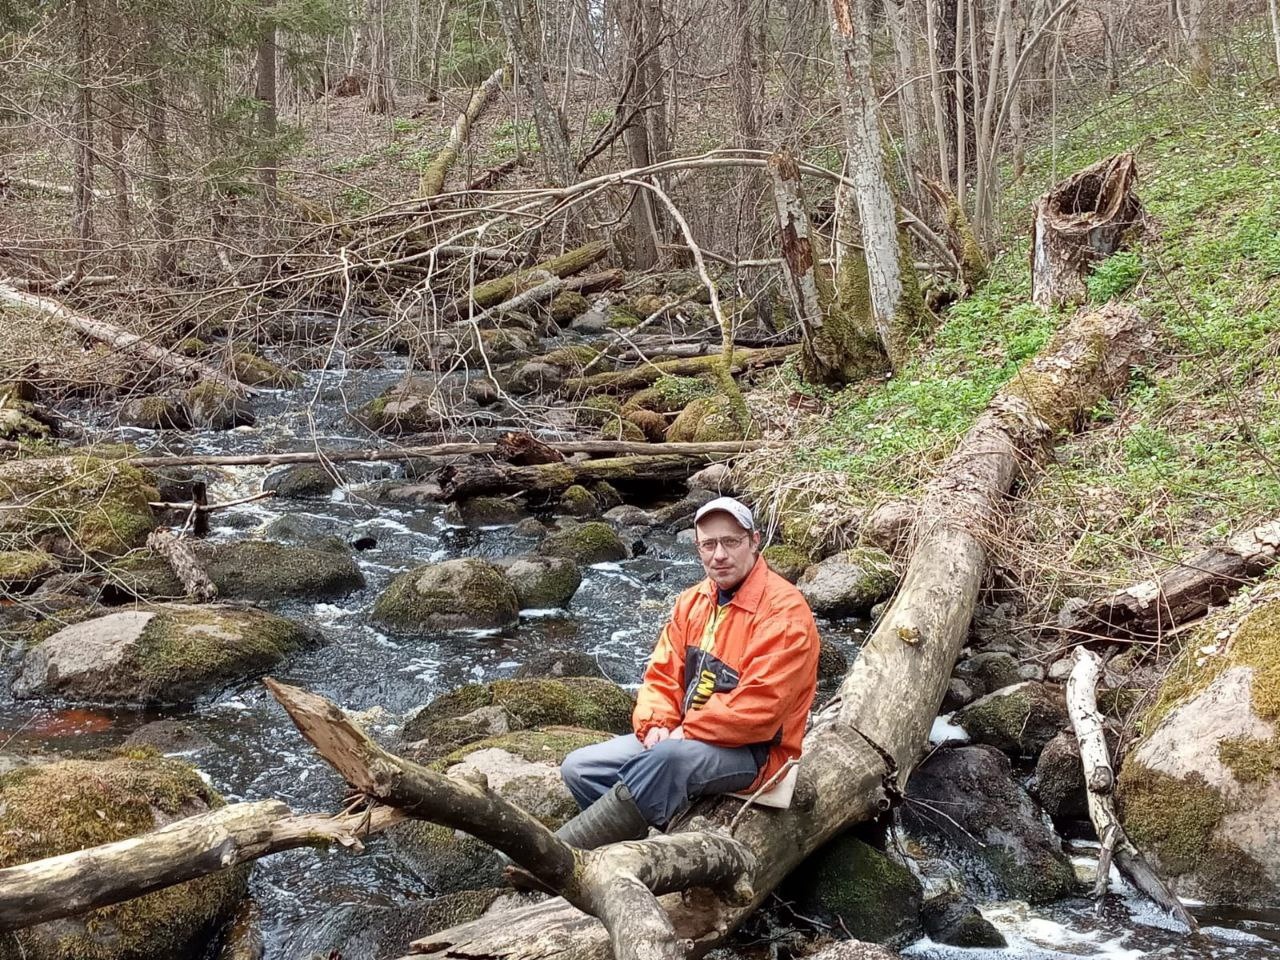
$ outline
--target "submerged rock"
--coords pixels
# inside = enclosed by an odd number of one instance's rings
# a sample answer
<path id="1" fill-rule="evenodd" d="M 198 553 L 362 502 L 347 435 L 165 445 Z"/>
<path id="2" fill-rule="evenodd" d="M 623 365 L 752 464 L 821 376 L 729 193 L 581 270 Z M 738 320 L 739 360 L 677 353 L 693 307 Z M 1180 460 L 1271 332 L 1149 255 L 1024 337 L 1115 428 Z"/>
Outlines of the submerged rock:
<path id="1" fill-rule="evenodd" d="M 971 902 L 958 893 L 948 892 L 932 898 L 924 906 L 920 916 L 926 932 L 934 942 L 965 948 L 1005 948 L 1007 943 L 1004 937 L 994 925 L 983 917 Z"/>
<path id="2" fill-rule="evenodd" d="M 809 567 L 797 582 L 797 586 L 816 615 L 833 619 L 866 615 L 872 606 L 892 593 L 897 581 L 890 558 L 884 552 L 871 548 L 855 548 L 835 555 Z"/>
<path id="3" fill-rule="evenodd" d="M 149 832 L 167 823 L 221 806 L 223 801 L 188 764 L 153 756 L 128 757 L 100 761 L 68 760 L 19 768 L 0 777 L 0 867 L 7 867 Z M 32 960 L 66 960 L 80 957 L 95 960 L 155 960 L 202 955 L 210 937 L 231 917 L 247 890 L 248 865 L 217 872 L 146 896 L 70 918 L 44 923 L 6 934 L 0 954 Z"/>
<path id="4" fill-rule="evenodd" d="M 443 631 L 464 628 L 498 628 L 515 623 L 518 618 L 519 603 L 515 589 L 501 571 L 491 563 L 477 558 L 462 558 L 421 566 L 397 577 L 375 603 L 371 616 L 372 621 L 394 629 L 417 632 Z"/>
<path id="5" fill-rule="evenodd" d="M 544 556 L 564 557 L 582 565 L 622 560 L 628 557 L 628 550 L 611 526 L 598 520 L 571 526 L 551 533 L 537 546 L 537 552 Z"/>
<path id="6" fill-rule="evenodd" d="M 606 677 L 595 656 L 579 651 L 560 651 L 552 650 L 537 653 L 517 669 L 514 675 L 515 679 L 575 677 Z"/>
<path id="7" fill-rule="evenodd" d="M 184 391 L 181 398 L 190 425 L 195 428 L 217 430 L 228 430 L 238 426 L 252 426 L 257 420 L 248 401 L 238 396 L 226 387 L 214 381 L 204 381 Z"/>
<path id="8" fill-rule="evenodd" d="M 1070 725 L 1063 687 L 1036 681 L 1027 681 L 997 690 L 975 701 L 956 715 L 956 722 L 968 732 L 974 742 L 988 744 L 1016 756 L 1033 757 L 1062 730 Z"/>
<path id="9" fill-rule="evenodd" d="M 337 487 L 339 481 L 330 470 L 319 464 L 300 464 L 286 467 L 270 474 L 263 480 L 263 490 L 274 492 L 278 498 L 327 498 Z"/>
<path id="10" fill-rule="evenodd" d="M 515 589 L 520 609 L 543 608 L 558 608 L 566 606 L 581 584 L 581 573 L 576 563 L 567 558 L 550 556 L 526 556 L 497 560 L 494 564 L 503 570 Z"/>
<path id="11" fill-rule="evenodd" d="M 262 673 L 308 642 L 304 628 L 282 617 L 261 610 L 206 606 L 171 605 L 150 610 L 124 611 L 66 626 L 27 652 L 12 685 L 16 698 L 57 697 L 79 701 L 143 703 L 186 702 L 240 679 Z"/>

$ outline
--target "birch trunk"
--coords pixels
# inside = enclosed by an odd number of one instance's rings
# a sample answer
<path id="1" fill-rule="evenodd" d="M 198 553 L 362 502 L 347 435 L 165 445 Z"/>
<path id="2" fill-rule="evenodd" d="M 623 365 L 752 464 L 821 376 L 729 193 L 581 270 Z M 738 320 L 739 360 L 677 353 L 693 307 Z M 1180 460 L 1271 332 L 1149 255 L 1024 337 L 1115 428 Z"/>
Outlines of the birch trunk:
<path id="1" fill-rule="evenodd" d="M 506 67 L 496 69 L 472 96 L 466 108 L 455 121 L 446 144 L 423 172 L 420 180 L 419 195 L 424 198 L 435 196 L 441 192 L 448 173 L 456 161 L 463 145 L 467 143 L 471 128 L 478 120 L 501 86 Z"/>

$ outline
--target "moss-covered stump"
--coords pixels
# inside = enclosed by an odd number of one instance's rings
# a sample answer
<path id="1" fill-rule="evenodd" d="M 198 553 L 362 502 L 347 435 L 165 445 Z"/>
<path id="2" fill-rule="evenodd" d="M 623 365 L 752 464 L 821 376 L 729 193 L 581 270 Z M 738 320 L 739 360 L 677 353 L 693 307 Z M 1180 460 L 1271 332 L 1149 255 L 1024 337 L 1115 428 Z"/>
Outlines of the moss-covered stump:
<path id="1" fill-rule="evenodd" d="M 1077 888 L 1074 872 L 1057 836 L 1045 825 L 1041 811 L 1013 778 L 1011 763 L 1003 753 L 987 745 L 936 749 L 913 772 L 907 786 L 908 803 L 899 808 L 904 829 L 931 854 L 957 864 L 975 890 L 994 897 L 1013 897 L 1040 904 L 1073 894 Z"/>
<path id="2" fill-rule="evenodd" d="M 496 680 L 488 684 L 469 684 L 435 699 L 406 722 L 402 735 L 408 741 L 423 739 L 433 724 L 467 715 L 481 708 L 499 705 L 508 712 L 511 729 L 553 726 L 578 727 L 612 733 L 623 733 L 630 729 L 630 718 L 634 703 L 628 694 L 609 680 L 592 677 Z"/>
<path id="3" fill-rule="evenodd" d="M 37 550 L 15 550 L 13 551 L 0 551 L 0 593 L 11 594 L 28 592 L 45 579 L 60 571 L 60 565 L 56 558 L 46 552 Z"/>
<path id="4" fill-rule="evenodd" d="M 420 378 L 410 377 L 393 386 L 361 408 L 353 416 L 355 420 L 372 430 L 387 435 L 433 432 L 441 431 L 448 423 L 452 413 L 460 412 L 457 401 L 443 393 L 436 382 Z"/>
<path id="5" fill-rule="evenodd" d="M 846 930 L 853 939 L 901 947 L 918 938 L 922 932 L 919 916 L 923 898 L 921 886 L 909 869 L 850 834 L 844 834 L 825 845 L 798 867 L 788 879 L 783 896 L 797 901 L 798 912 Z"/>
<path id="6" fill-rule="evenodd" d="M 750 425 L 743 422 L 735 403 L 728 397 L 718 395 L 698 398 L 689 403 L 680 413 L 667 430 L 666 437 L 669 442 L 725 442 L 747 439 L 751 433 Z"/>
<path id="7" fill-rule="evenodd" d="M 265 387 L 273 389 L 285 389 L 299 386 L 302 382 L 302 376 L 296 372 L 285 369 L 260 356 L 246 351 L 237 353 L 232 358 L 233 374 L 238 381 L 252 387 Z"/>
<path id="8" fill-rule="evenodd" d="M 176 398 L 164 394 L 129 399 L 121 407 L 118 417 L 120 424 L 155 431 L 170 429 L 184 429 L 189 426 L 187 413 Z"/>
<path id="9" fill-rule="evenodd" d="M 182 394 L 181 401 L 191 427 L 214 430 L 227 430 L 239 426 L 254 425 L 256 418 L 250 403 L 222 385 L 213 381 L 205 381 L 189 388 Z"/>
<path id="10" fill-rule="evenodd" d="M 956 714 L 955 722 L 962 726 L 975 742 L 988 744 L 1014 756 L 1033 757 L 1062 730 L 1070 726 L 1063 688 L 1057 685 L 1034 681 L 1027 681 L 989 693 Z"/>
<path id="11" fill-rule="evenodd" d="M 627 548 L 610 525 L 601 521 L 593 521 L 572 526 L 553 532 L 537 546 L 537 553 L 544 556 L 563 557 L 582 565 L 622 560 L 628 557 Z"/>
<path id="12" fill-rule="evenodd" d="M 871 548 L 855 548 L 835 555 L 807 568 L 797 582 L 797 586 L 816 615 L 833 619 L 854 616 L 866 616 L 871 607 L 891 594 L 897 582 L 891 559 L 882 551 Z"/>
<path id="13" fill-rule="evenodd" d="M 772 544 L 762 549 L 762 554 L 768 564 L 769 568 L 793 584 L 798 582 L 811 563 L 807 554 L 793 547 L 783 544 Z"/>
<path id="14" fill-rule="evenodd" d="M 156 523 L 148 503 L 159 498 L 154 476 L 145 470 L 99 456 L 77 455 L 0 462 L 0 550 L 44 549 L 58 556 L 105 558 L 116 557 L 144 543 Z"/>
<path id="15" fill-rule="evenodd" d="M 464 558 L 420 566 L 397 577 L 375 603 L 371 616 L 374 622 L 393 629 L 409 632 L 433 632 L 465 628 L 484 629 L 508 626 L 517 621 L 519 606 L 516 591 L 501 570 L 490 563 L 476 558 Z"/>
<path id="16" fill-rule="evenodd" d="M 667 440 L 668 423 L 666 417 L 661 414 L 652 411 L 641 409 L 627 411 L 624 415 L 624 419 L 639 428 L 648 442 L 659 443 Z"/>
<path id="17" fill-rule="evenodd" d="M 1263 909 L 1280 908 L 1280 774 L 1280 588 L 1272 586 L 1241 619 L 1218 616 L 1184 641 L 1185 655 L 1172 667 L 1155 706 L 1144 719 L 1145 736 L 1125 758 L 1117 790 L 1122 820 L 1133 841 L 1148 855 L 1178 896 Z"/>
<path id="18" fill-rule="evenodd" d="M 194 552 L 217 587 L 221 599 L 267 602 L 291 599 L 331 600 L 340 598 L 364 586 L 365 580 L 354 560 L 346 552 L 309 546 L 294 546 L 261 540 L 213 544 L 200 542 L 193 545 Z M 132 554 L 111 565 L 107 572 L 114 588 L 129 596 L 145 599 L 181 599 L 186 591 L 164 559 L 147 549 Z"/>
<path id="19" fill-rule="evenodd" d="M 64 627 L 25 653 L 12 688 L 17 698 L 56 697 L 77 701 L 143 703 L 187 702 L 238 680 L 262 673 L 308 642 L 307 632 L 298 624 L 262 610 L 206 606 L 175 605 L 114 613 Z"/>
<path id="20" fill-rule="evenodd" d="M 339 481 L 331 471 L 318 464 L 299 464 L 286 467 L 270 474 L 263 480 L 263 490 L 273 492 L 277 497 L 291 499 L 326 498 L 336 489 Z"/>
<path id="21" fill-rule="evenodd" d="M 220 797 L 186 764 L 145 754 L 102 761 L 70 760 L 25 767 L 0 776 L 0 868 L 143 834 L 174 820 L 223 805 Z M 232 915 L 247 890 L 248 867 L 241 866 L 76 917 L 46 923 L 7 934 L 0 941 L 0 956 L 6 960 L 154 960 L 201 955 L 210 936 Z"/>
<path id="22" fill-rule="evenodd" d="M 494 564 L 504 571 L 515 590 L 520 609 L 565 608 L 581 584 L 581 571 L 574 561 L 564 557 L 544 556 L 526 556 L 499 559 Z"/>
<path id="23" fill-rule="evenodd" d="M 597 516 L 600 511 L 599 505 L 592 493 L 580 484 L 574 484 L 562 492 L 557 506 L 558 512 L 569 516 L 580 517 Z"/>

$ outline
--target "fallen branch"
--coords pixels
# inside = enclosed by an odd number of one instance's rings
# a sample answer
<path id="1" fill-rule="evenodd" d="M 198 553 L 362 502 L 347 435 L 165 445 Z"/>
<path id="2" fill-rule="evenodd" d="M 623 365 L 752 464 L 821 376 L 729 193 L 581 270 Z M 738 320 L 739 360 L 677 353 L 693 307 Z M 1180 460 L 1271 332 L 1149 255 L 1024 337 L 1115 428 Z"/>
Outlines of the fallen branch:
<path id="1" fill-rule="evenodd" d="M 611 248 L 609 241 L 594 241 L 526 269 L 514 272 L 476 285 L 470 292 L 446 305 L 443 312 L 446 319 L 468 319 L 473 310 L 487 308 L 507 300 L 543 280 L 546 275 L 564 278 L 580 273 L 607 255 Z"/>
<path id="2" fill-rule="evenodd" d="M 1079 744 L 1086 784 L 1089 816 L 1103 845 L 1094 897 L 1100 899 L 1106 893 L 1108 879 L 1108 852 L 1118 867 L 1138 889 L 1186 925 L 1190 934 L 1199 930 L 1197 922 L 1160 879 L 1148 862 L 1127 837 L 1116 811 L 1113 793 L 1116 779 L 1110 760 L 1103 727 L 1103 719 L 1097 708 L 1096 688 L 1103 666 L 1100 656 L 1082 646 L 1077 646 L 1074 653 L 1074 665 L 1067 682 L 1066 701 L 1074 732 Z"/>
<path id="3" fill-rule="evenodd" d="M 1231 538 L 1226 544 L 1212 547 L 1181 562 L 1160 577 L 1133 585 L 1077 608 L 1065 607 L 1060 616 L 1060 625 L 1064 630 L 1092 635 L 1154 638 L 1202 616 L 1210 607 L 1223 605 L 1237 589 L 1258 579 L 1280 561 L 1280 519 L 1268 523 Z"/>
<path id="4" fill-rule="evenodd" d="M 543 494 L 559 493 L 571 486 L 606 481 L 613 485 L 634 488 L 639 485 L 648 488 L 685 479 L 700 467 L 704 458 L 657 456 L 631 456 L 574 462 L 546 463 L 523 466 L 504 464 L 461 464 L 446 466 L 439 474 L 444 498 L 451 501 L 481 495 L 512 492 Z"/>
<path id="5" fill-rule="evenodd" d="M 146 545 L 164 559 L 183 586 L 187 597 L 196 602 L 210 602 L 218 596 L 218 589 L 191 548 L 190 544 L 174 535 L 170 530 L 156 529 L 147 537 Z"/>
<path id="6" fill-rule="evenodd" d="M 446 177 L 455 162 L 462 147 L 469 138 L 470 131 L 502 84 L 503 75 L 507 69 L 505 65 L 495 70 L 473 94 L 466 108 L 455 120 L 447 142 L 440 152 L 423 171 L 420 181 L 419 193 L 422 198 L 428 198 L 436 195 L 441 191 Z"/>
<path id="7" fill-rule="evenodd" d="M 234 500 L 213 504 L 202 503 L 197 501 L 182 502 L 157 501 L 147 503 L 150 508 L 162 510 L 178 510 L 199 513 L 207 513 L 222 510 L 252 502 L 270 498 L 276 495 L 275 490 L 268 490 Z"/>
<path id="8" fill-rule="evenodd" d="M 721 362 L 721 355 L 713 355 L 682 358 L 646 364 L 630 370 L 595 374 L 566 380 L 562 391 L 569 394 L 586 394 L 600 392 L 615 393 L 641 389 L 652 384 L 664 376 L 696 376 L 714 373 L 716 365 Z M 779 365 L 799 350 L 798 345 L 734 350 L 730 372 L 735 374 L 750 369 Z"/>

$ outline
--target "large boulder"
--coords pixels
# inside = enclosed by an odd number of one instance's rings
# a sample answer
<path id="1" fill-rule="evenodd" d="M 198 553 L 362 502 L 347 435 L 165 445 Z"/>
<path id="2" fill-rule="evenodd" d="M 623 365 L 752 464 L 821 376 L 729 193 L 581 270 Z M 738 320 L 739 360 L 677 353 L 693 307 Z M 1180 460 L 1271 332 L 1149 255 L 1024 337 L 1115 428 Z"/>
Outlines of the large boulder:
<path id="1" fill-rule="evenodd" d="M 318 549 L 313 546 L 291 546 L 264 540 L 249 540 L 225 543 L 195 542 L 191 548 L 215 584 L 222 599 L 268 602 L 290 599 L 332 600 L 337 599 L 363 587 L 366 582 L 358 566 L 345 550 Z M 185 589 L 163 557 L 148 550 L 135 553 L 113 564 L 108 571 L 111 582 L 125 594 L 144 599 L 179 599 L 185 596 Z"/>
<path id="2" fill-rule="evenodd" d="M 772 544 L 762 549 L 762 555 L 768 564 L 769 568 L 793 584 L 797 583 L 811 564 L 810 558 L 800 550 L 785 544 Z"/>
<path id="3" fill-rule="evenodd" d="M 22 459 L 0 463 L 0 550 L 44 549 L 59 556 L 106 558 L 118 556 L 143 544 L 156 522 L 148 503 L 159 498 L 153 474 L 126 463 L 91 454 Z"/>
<path id="4" fill-rule="evenodd" d="M 192 427 L 215 430 L 227 430 L 240 426 L 250 426 L 255 423 L 256 417 L 249 402 L 219 383 L 208 379 L 189 388 L 182 395 L 182 405 L 186 412 L 188 422 Z"/>
<path id="5" fill-rule="evenodd" d="M 582 565 L 622 560 L 629 556 L 627 548 L 614 530 L 607 522 L 592 521 L 570 526 L 552 533 L 537 546 L 537 553 L 544 556 L 563 557 Z"/>
<path id="6" fill-rule="evenodd" d="M 478 409 L 478 405 L 439 382 L 423 378 L 409 377 L 389 389 L 356 412 L 353 417 L 371 430 L 390 435 L 441 431 L 450 423 L 453 416 Z"/>
<path id="7" fill-rule="evenodd" d="M 1014 756 L 1033 757 L 1062 730 L 1070 725 L 1063 688 L 1058 685 L 1035 681 L 1026 681 L 996 691 L 978 699 L 956 714 L 955 722 L 964 728 L 974 742 L 989 744 Z"/>
<path id="8" fill-rule="evenodd" d="M 1266 909 L 1280 908 L 1280 715 L 1280 590 L 1273 588 L 1240 619 L 1233 622 L 1218 618 L 1183 642 L 1187 652 L 1169 673 L 1155 706 L 1144 719 L 1145 737 L 1127 754 L 1119 778 L 1118 795 L 1122 820 L 1134 843 L 1155 861 L 1157 871 L 1180 897 Z"/>
<path id="9" fill-rule="evenodd" d="M 327 498 L 337 486 L 339 481 L 330 470 L 319 464 L 298 464 L 285 467 L 268 475 L 263 481 L 263 490 L 271 492 L 280 498 Z"/>
<path id="10" fill-rule="evenodd" d="M 567 605 L 581 584 L 581 573 L 575 561 L 563 557 L 549 556 L 524 556 L 497 560 L 494 564 L 504 571 L 514 588 L 521 609 L 560 608 Z"/>
<path id="11" fill-rule="evenodd" d="M 187 412 L 176 398 L 164 394 L 132 398 L 121 406 L 118 416 L 119 421 L 123 425 L 154 431 L 169 429 L 185 429 L 189 426 Z"/>
<path id="12" fill-rule="evenodd" d="M 973 904 L 957 892 L 944 892 L 926 902 L 920 916 L 926 932 L 933 942 L 965 948 L 1005 948 L 1007 943 L 1004 937 L 992 923 L 983 917 Z"/>
<path id="13" fill-rule="evenodd" d="M 808 858 L 788 879 L 783 896 L 797 901 L 800 914 L 814 917 L 831 926 L 840 928 L 856 940 L 899 946 L 903 946 L 919 937 L 922 932 L 919 916 L 923 898 L 922 886 L 909 869 L 852 835 L 844 834 L 828 843 Z"/>
<path id="14" fill-rule="evenodd" d="M 727 442 L 746 439 L 750 431 L 741 412 L 731 399 L 721 394 L 696 398 L 682 410 L 667 430 L 666 439 L 670 442 Z"/>
<path id="15" fill-rule="evenodd" d="M 371 616 L 373 622 L 402 631 L 429 632 L 466 628 L 483 629 L 505 627 L 517 622 L 520 605 L 516 591 L 503 572 L 489 562 L 476 558 L 464 558 L 420 566 L 395 578 L 375 603 Z"/>
<path id="16" fill-rule="evenodd" d="M 875 604 L 889 596 L 897 583 L 891 560 L 887 554 L 873 548 L 855 548 L 837 554 L 809 567 L 797 581 L 797 586 L 816 615 L 833 619 L 856 616 L 865 616 Z"/>
<path id="17" fill-rule="evenodd" d="M 937 749 L 912 773 L 907 790 L 908 803 L 901 808 L 902 823 L 910 835 L 934 854 L 958 864 L 976 886 L 990 896 L 1019 898 L 1034 903 L 1047 902 L 1069 895 L 1075 891 L 1075 875 L 1057 837 L 1044 823 L 1040 810 L 1013 778 L 1010 762 L 1001 752 L 987 745 Z"/>
<path id="18" fill-rule="evenodd" d="M 25 766 L 0 776 L 0 867 L 6 867 L 143 834 L 173 821 L 223 805 L 221 799 L 189 765 L 146 754 L 99 761 L 75 759 Z M 235 867 L 109 907 L 7 933 L 0 947 L 0 956 L 33 960 L 155 960 L 202 955 L 209 940 L 233 914 L 246 892 L 249 867 Z"/>
<path id="19" fill-rule="evenodd" d="M 1038 756 L 1031 791 L 1044 810 L 1056 823 L 1088 819 L 1086 784 L 1078 741 L 1071 731 L 1063 731 L 1046 744 Z"/>
<path id="20" fill-rule="evenodd" d="M 122 611 L 67 626 L 26 652 L 12 686 L 17 698 L 54 697 L 82 701 L 141 703 L 185 702 L 232 682 L 264 672 L 307 643 L 308 636 L 302 627 L 280 616 L 256 609 L 174 605 L 148 610 Z"/>

